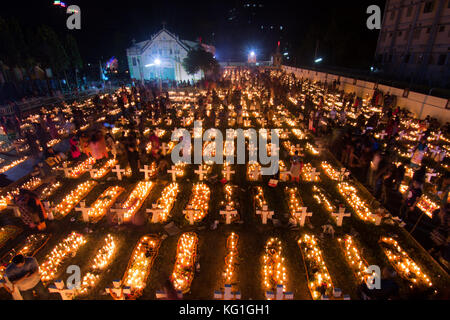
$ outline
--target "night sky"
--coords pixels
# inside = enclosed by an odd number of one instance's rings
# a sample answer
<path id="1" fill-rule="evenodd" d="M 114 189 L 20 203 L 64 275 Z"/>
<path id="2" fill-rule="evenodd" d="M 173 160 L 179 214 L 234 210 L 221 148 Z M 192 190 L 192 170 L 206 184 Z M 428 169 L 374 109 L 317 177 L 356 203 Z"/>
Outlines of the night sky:
<path id="1" fill-rule="evenodd" d="M 54 28 L 60 34 L 70 32 L 76 37 L 85 63 L 94 62 L 114 56 L 124 56 L 126 48 L 130 46 L 133 38 L 139 41 L 148 39 L 161 28 L 164 21 L 168 30 L 178 35 L 183 39 L 194 41 L 201 37 L 204 42 L 215 45 L 219 61 L 245 61 L 248 50 L 255 50 L 261 59 L 268 59 L 275 48 L 277 41 L 281 41 L 283 50 L 290 51 L 293 56 L 290 60 L 299 65 L 308 64 L 300 58 L 306 55 L 308 62 L 312 45 L 317 40 L 325 41 L 328 39 L 331 47 L 335 46 L 330 40 L 335 40 L 339 43 L 346 43 L 345 47 L 347 51 L 340 55 L 355 55 L 355 59 L 368 60 L 367 56 L 373 55 L 379 31 L 369 31 L 365 26 L 367 17 L 366 8 L 372 4 L 378 4 L 384 10 L 384 0 L 338 1 L 268 1 L 260 0 L 196 1 L 136 1 L 123 1 L 67 0 L 66 5 L 77 4 L 81 7 L 82 30 L 67 31 L 65 9 L 53 6 L 53 0 L 36 0 L 34 1 L 15 1 L 1 2 L 0 16 L 6 17 L 15 16 L 24 27 L 34 27 L 41 24 L 46 24 Z M 338 64 L 351 64 L 351 59 L 344 63 L 341 58 L 330 60 Z M 323 56 L 327 54 L 324 49 Z"/>

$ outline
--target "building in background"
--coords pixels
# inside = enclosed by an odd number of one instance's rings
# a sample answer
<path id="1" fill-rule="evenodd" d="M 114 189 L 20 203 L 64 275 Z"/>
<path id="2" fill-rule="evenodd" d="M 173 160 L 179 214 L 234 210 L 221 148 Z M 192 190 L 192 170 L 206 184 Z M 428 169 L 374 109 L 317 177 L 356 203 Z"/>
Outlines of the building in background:
<path id="1" fill-rule="evenodd" d="M 127 50 L 127 56 L 130 74 L 130 78 L 140 80 L 154 80 L 158 79 L 176 81 L 200 80 L 202 76 L 201 72 L 194 75 L 188 75 L 183 67 L 182 62 L 190 50 L 196 48 L 199 44 L 207 51 L 215 55 L 215 47 L 201 43 L 185 40 L 181 40 L 176 36 L 164 28 L 148 40 L 132 44 L 134 45 Z"/>
<path id="2" fill-rule="evenodd" d="M 434 87 L 450 87 L 450 0 L 387 0 L 383 21 L 376 52 L 376 62 L 387 75 L 412 83 L 425 84 Z"/>

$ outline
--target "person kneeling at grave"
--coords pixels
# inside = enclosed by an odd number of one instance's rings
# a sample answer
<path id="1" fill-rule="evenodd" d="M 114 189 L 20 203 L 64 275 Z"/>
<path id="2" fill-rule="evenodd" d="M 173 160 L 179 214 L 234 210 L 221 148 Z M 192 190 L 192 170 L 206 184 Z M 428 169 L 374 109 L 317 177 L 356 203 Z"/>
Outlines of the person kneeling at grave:
<path id="1" fill-rule="evenodd" d="M 48 296 L 47 291 L 41 281 L 39 271 L 39 266 L 35 257 L 26 257 L 20 254 L 13 258 L 11 263 L 6 267 L 5 274 L 8 280 L 13 286 L 18 288 L 24 300 L 33 300 L 35 299 L 46 300 Z"/>
<path id="2" fill-rule="evenodd" d="M 32 229 L 44 230 L 46 227 L 45 219 L 47 219 L 47 214 L 43 205 L 41 201 L 38 196 L 34 193 L 28 190 L 20 189 L 19 194 L 15 199 L 15 204 L 19 207 L 20 213 L 20 217 L 24 224 L 25 224 Z"/>

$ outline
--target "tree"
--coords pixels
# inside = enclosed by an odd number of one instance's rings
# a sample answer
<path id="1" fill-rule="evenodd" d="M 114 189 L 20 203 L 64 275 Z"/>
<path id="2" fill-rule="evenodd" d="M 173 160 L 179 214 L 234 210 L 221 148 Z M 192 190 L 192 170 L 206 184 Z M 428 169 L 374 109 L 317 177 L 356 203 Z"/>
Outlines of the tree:
<path id="1" fill-rule="evenodd" d="M 206 51 L 200 46 L 195 47 L 197 48 L 192 49 L 188 52 L 187 56 L 182 63 L 184 68 L 188 74 L 193 75 L 201 71 L 202 71 L 204 75 L 210 74 L 211 75 L 217 75 L 220 69 L 220 66 L 218 62 L 214 57 L 212 53 Z"/>

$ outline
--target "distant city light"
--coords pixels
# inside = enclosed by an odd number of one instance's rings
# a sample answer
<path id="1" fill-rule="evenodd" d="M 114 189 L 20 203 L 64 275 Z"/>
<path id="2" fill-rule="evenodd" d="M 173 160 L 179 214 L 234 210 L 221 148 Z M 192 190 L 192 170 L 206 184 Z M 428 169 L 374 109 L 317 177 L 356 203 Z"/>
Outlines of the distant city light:
<path id="1" fill-rule="evenodd" d="M 319 63 L 324 59 L 321 58 L 319 58 L 315 60 L 315 63 Z"/>

